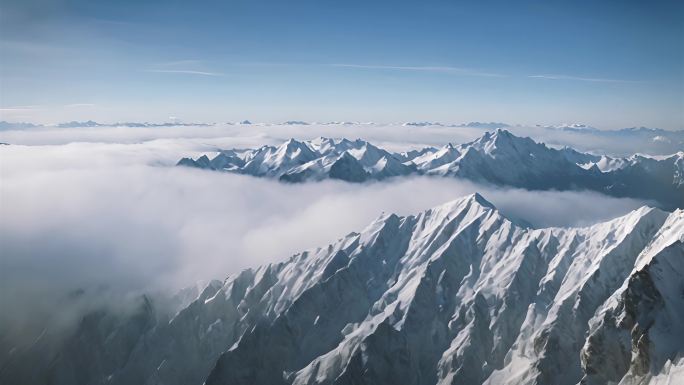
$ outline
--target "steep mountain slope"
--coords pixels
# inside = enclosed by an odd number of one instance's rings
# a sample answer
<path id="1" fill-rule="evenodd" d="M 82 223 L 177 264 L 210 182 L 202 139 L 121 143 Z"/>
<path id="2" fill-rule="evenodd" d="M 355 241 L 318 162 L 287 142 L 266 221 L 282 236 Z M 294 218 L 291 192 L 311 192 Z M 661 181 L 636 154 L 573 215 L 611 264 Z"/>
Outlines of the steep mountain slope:
<path id="1" fill-rule="evenodd" d="M 402 153 L 390 153 L 362 140 L 351 141 L 320 138 L 303 143 L 292 139 L 278 147 L 267 146 L 254 150 L 222 151 L 212 160 L 205 156 L 196 159 L 182 158 L 179 165 L 276 178 L 288 182 L 300 182 L 330 178 L 354 182 L 361 182 L 408 175 L 430 175 L 465 178 L 484 183 L 538 190 L 556 190 L 588 189 L 620 197 L 631 197 L 656 201 L 665 209 L 684 208 L 684 152 L 655 158 L 637 155 L 626 158 L 614 158 L 581 153 L 570 148 L 554 149 L 528 138 L 518 137 L 503 129 L 486 133 L 475 141 L 455 146 L 449 144 L 439 149 L 430 147 L 421 150 Z"/>
<path id="2" fill-rule="evenodd" d="M 515 225 L 480 195 L 475 194 L 411 216 L 383 215 L 360 233 L 352 233 L 329 246 L 297 254 L 286 261 L 248 270 L 220 282 L 211 282 L 197 299 L 170 319 L 147 327 L 123 325 L 104 340 L 87 338 L 99 329 L 97 322 L 83 323 L 75 336 L 115 355 L 121 348 L 120 339 L 127 341 L 124 358 L 93 367 L 90 360 L 100 360 L 99 355 L 82 356 L 65 349 L 51 365 L 48 383 L 59 384 L 319 384 L 559 384 L 658 383 L 683 373 L 684 211 L 667 212 L 645 207 L 614 220 L 585 228 L 530 229 Z M 99 368 L 78 377 L 72 373 L 82 366 Z"/>

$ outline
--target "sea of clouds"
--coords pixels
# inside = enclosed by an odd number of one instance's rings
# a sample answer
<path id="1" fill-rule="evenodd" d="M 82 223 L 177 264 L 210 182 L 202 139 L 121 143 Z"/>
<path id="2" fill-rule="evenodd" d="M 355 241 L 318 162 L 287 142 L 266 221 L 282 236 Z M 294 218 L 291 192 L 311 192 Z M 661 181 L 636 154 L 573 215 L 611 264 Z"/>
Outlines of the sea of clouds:
<path id="1" fill-rule="evenodd" d="M 148 292 L 172 292 L 200 280 L 220 279 L 246 268 L 285 259 L 297 251 L 325 246 L 351 231 L 360 231 L 382 213 L 412 214 L 473 192 L 479 192 L 509 217 L 538 226 L 583 226 L 620 216 L 649 202 L 609 197 L 593 192 L 533 192 L 520 189 L 503 189 L 450 178 L 413 177 L 361 184 L 328 181 L 300 184 L 284 184 L 273 180 L 173 166 L 179 158 L 215 152 L 219 148 L 240 148 L 279 143 L 288 138 L 309 139 L 319 136 L 361 138 L 392 151 L 473 140 L 484 132 L 480 128 L 424 127 L 353 125 L 290 126 L 227 125 L 187 127 L 137 127 L 44 128 L 0 131 L 0 141 L 12 144 L 0 146 L 0 319 L 0 330 L 11 330 L 34 319 L 48 319 L 60 311 L 65 297 L 81 288 L 119 297 Z M 550 139 L 544 129 L 540 139 L 590 150 L 611 144 L 592 140 L 580 145 L 558 134 Z"/>

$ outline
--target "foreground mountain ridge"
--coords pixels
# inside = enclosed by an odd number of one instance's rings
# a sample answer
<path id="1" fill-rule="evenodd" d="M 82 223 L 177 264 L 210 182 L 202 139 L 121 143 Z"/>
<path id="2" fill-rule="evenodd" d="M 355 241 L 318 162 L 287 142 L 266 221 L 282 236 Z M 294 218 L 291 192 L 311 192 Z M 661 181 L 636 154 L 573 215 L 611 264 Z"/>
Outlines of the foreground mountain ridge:
<path id="1" fill-rule="evenodd" d="M 503 128 L 489 132 L 474 141 L 458 145 L 447 144 L 441 148 L 432 147 L 401 153 L 391 153 L 360 139 L 355 140 L 322 138 L 306 141 L 289 140 L 279 146 L 265 146 L 251 150 L 223 150 L 211 160 L 205 154 L 197 159 L 182 158 L 177 165 L 195 167 L 277 179 L 286 182 L 298 182 L 334 179 L 350 182 L 361 182 L 411 175 L 424 175 L 465 178 L 477 182 L 536 190 L 592 190 L 619 197 L 629 197 L 657 201 L 665 209 L 684 208 L 684 152 L 658 157 L 635 155 L 625 158 L 615 158 L 582 153 L 567 147 L 560 149 L 550 148 L 527 137 L 518 137 Z"/>
<path id="2" fill-rule="evenodd" d="M 43 383 L 60 384 L 381 384 L 655 384 L 679 378 L 684 371 L 684 243 L 684 210 L 669 213 L 646 206 L 617 219 L 584 228 L 528 229 L 511 222 L 477 193 L 412 216 L 383 215 L 359 233 L 352 233 L 328 246 L 296 254 L 284 262 L 265 265 L 207 285 L 196 299 L 169 319 L 161 319 L 145 304 L 133 318 L 137 322 L 123 322 L 103 333 L 103 325 L 88 319 L 45 370 L 49 374 Z M 80 367 L 95 368 L 85 375 Z"/>

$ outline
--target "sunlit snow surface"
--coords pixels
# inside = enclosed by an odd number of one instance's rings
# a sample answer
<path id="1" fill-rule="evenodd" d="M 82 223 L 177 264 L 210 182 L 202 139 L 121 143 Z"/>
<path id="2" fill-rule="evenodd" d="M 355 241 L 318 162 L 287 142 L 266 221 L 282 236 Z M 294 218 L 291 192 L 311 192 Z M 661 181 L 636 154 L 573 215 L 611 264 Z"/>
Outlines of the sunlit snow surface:
<path id="1" fill-rule="evenodd" d="M 71 383 L 74 368 L 117 354 L 107 372 L 92 374 L 109 378 L 109 383 L 303 384 L 352 384 L 361 379 L 368 383 L 568 384 L 585 383 L 662 383 L 681 374 L 680 358 L 684 348 L 684 281 L 684 211 L 669 213 L 646 206 L 618 219 L 584 228 L 550 228 L 533 230 L 519 227 L 498 212 L 484 197 L 474 194 L 412 216 L 382 215 L 361 232 L 351 234 L 327 246 L 296 254 L 286 261 L 243 271 L 221 282 L 211 282 L 200 296 L 168 321 L 155 325 L 144 310 L 141 316 L 152 324 L 141 332 L 126 323 L 115 327 L 105 340 L 92 334 L 94 325 L 83 325 L 69 349 L 52 364 L 55 383 Z M 135 336 L 129 352 L 111 353 L 122 348 L 120 338 L 129 337 Z M 71 354 L 88 346 L 96 352 L 90 358 Z"/>

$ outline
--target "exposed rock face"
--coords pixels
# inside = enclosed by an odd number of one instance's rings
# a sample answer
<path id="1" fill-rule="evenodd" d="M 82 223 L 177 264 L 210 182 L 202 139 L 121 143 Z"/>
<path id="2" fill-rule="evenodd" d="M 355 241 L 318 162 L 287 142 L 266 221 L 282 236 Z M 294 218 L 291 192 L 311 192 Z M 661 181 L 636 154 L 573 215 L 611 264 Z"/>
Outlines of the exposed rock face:
<path id="1" fill-rule="evenodd" d="M 330 179 L 337 179 L 352 182 L 363 182 L 368 178 L 368 174 L 357 160 L 347 152 L 344 152 L 342 156 L 333 163 L 330 168 L 329 175 Z"/>
<path id="2" fill-rule="evenodd" d="M 642 384 L 675 379 L 683 372 L 684 332 L 684 211 L 667 212 L 645 207 L 620 218 L 585 228 L 528 229 L 516 226 L 481 196 L 475 194 L 412 216 L 383 215 L 360 233 L 352 233 L 329 246 L 297 254 L 285 262 L 263 266 L 211 284 L 192 302 L 168 321 L 153 322 L 144 317 L 120 323 L 104 342 L 85 323 L 75 339 L 97 351 L 109 348 L 106 365 L 100 354 L 80 355 L 68 344 L 48 369 L 44 383 L 169 384 L 492 384 Z M 73 380 L 79 367 L 90 367 L 78 381 Z"/>
<path id="3" fill-rule="evenodd" d="M 681 324 L 684 316 L 684 283 L 682 279 L 684 272 L 684 246 L 680 239 L 667 246 L 651 251 L 650 260 L 641 262 L 639 269 L 629 277 L 623 286 L 606 304 L 599 315 L 592 321 L 593 330 L 582 352 L 582 360 L 586 373 L 582 382 L 587 384 L 612 382 L 626 384 L 648 383 L 651 378 L 664 371 L 672 362 L 681 359 L 684 342 L 679 337 L 684 330 Z M 607 351 L 619 352 L 620 354 L 605 354 Z"/>

